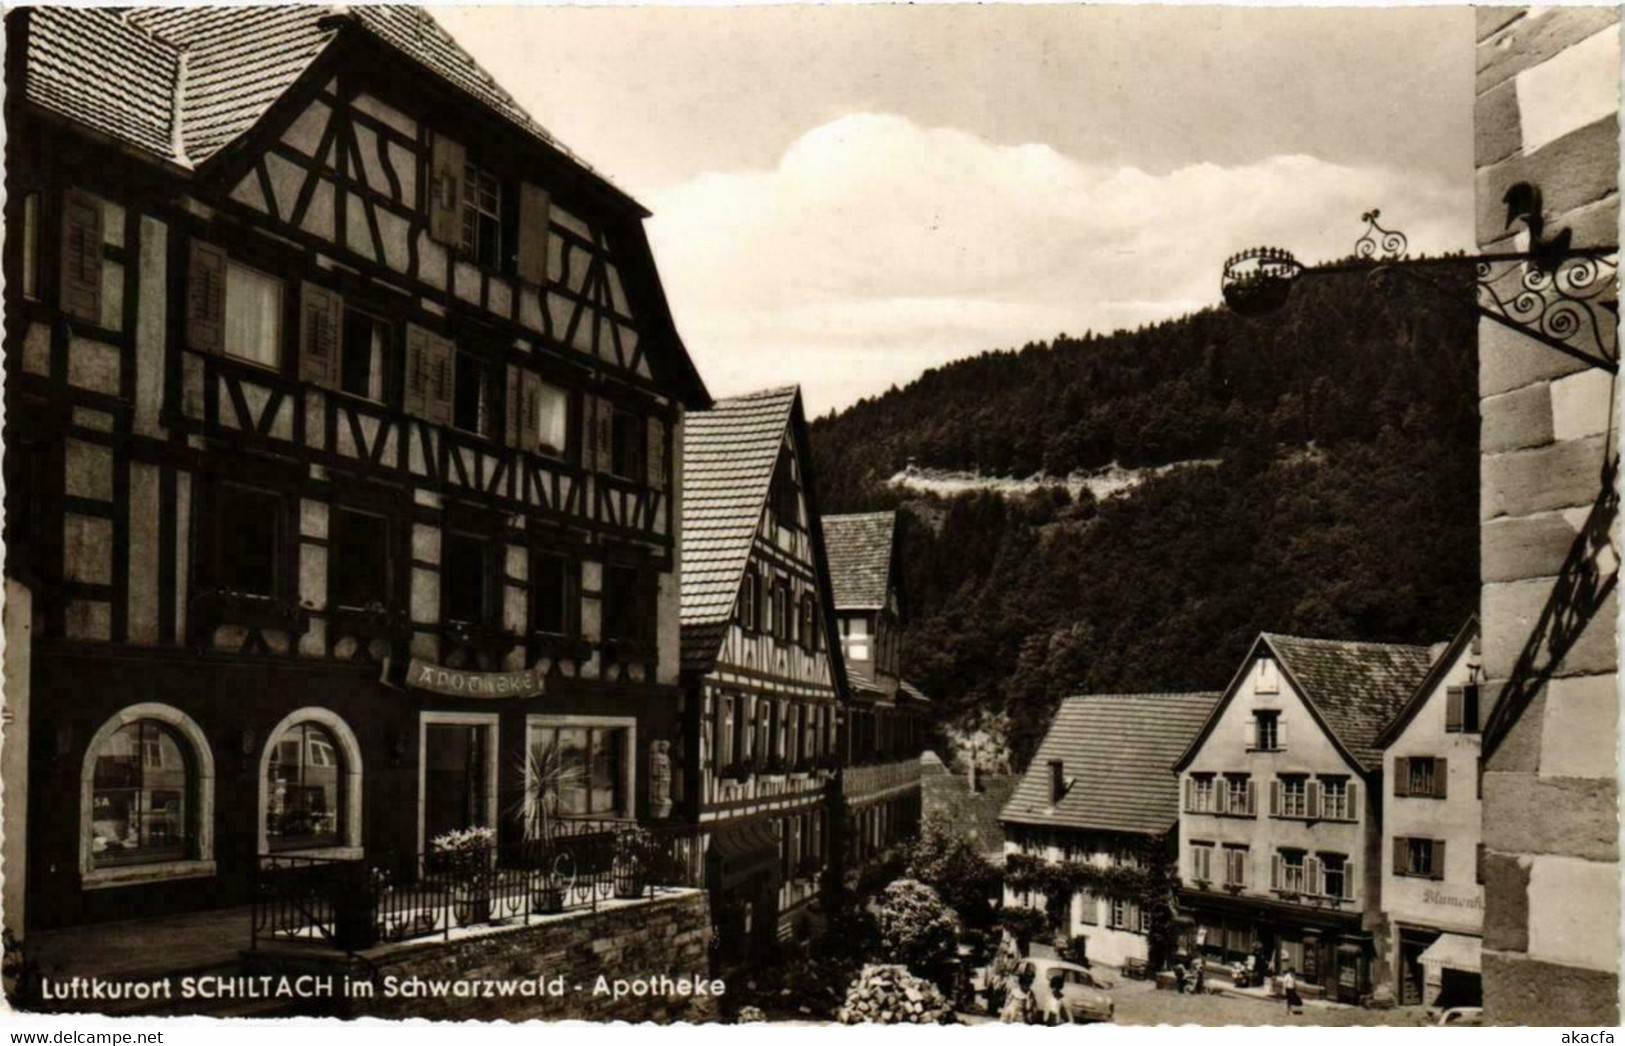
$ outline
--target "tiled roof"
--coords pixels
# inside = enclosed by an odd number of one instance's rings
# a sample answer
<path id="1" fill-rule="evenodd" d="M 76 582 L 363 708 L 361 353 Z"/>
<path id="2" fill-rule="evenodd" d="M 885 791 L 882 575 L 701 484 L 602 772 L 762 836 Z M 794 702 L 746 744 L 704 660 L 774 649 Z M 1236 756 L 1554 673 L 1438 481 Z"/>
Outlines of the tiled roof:
<path id="1" fill-rule="evenodd" d="M 1294 637 L 1265 633 L 1262 637 L 1341 744 L 1358 762 L 1371 769 L 1381 765 L 1380 733 L 1428 673 L 1436 654 L 1430 647 Z"/>
<path id="2" fill-rule="evenodd" d="M 905 694 L 910 698 L 919 702 L 929 704 L 930 700 L 926 695 L 906 679 L 902 679 L 899 685 L 901 693 Z"/>
<path id="3" fill-rule="evenodd" d="M 732 613 L 782 445 L 799 397 L 799 387 L 790 386 L 717 401 L 711 409 L 686 414 L 683 435 L 681 601 L 682 648 L 684 668 L 710 669 Z"/>
<path id="4" fill-rule="evenodd" d="M 896 520 L 895 511 L 825 516 L 822 521 L 836 609 L 871 609 L 885 607 L 891 566 Z"/>
<path id="5" fill-rule="evenodd" d="M 1375 740 L 1376 745 L 1385 749 L 1393 743 L 1415 715 L 1433 694 L 1441 680 L 1468 649 L 1477 655 L 1480 631 L 1477 615 L 1472 615 L 1445 649 L 1433 662 L 1428 671 L 1396 713 L 1384 726 Z M 1486 715 L 1480 721 L 1488 720 Z"/>
<path id="6" fill-rule="evenodd" d="M 1094 830 L 1161 834 L 1178 820 L 1178 778 L 1171 768 L 1206 721 L 1220 694 L 1206 692 L 1079 696 L 1063 700 L 1042 743 L 1001 816 L 1005 822 Z M 1049 762 L 1060 759 L 1069 787 L 1059 804 L 1051 805 Z"/>
<path id="7" fill-rule="evenodd" d="M 32 9 L 24 91 L 30 101 L 155 156 L 188 168 L 204 161 L 248 131 L 339 34 L 341 25 L 351 23 L 534 137 L 562 151 L 563 147 L 478 65 L 421 6 L 281 6 L 101 8 L 39 7 Z"/>

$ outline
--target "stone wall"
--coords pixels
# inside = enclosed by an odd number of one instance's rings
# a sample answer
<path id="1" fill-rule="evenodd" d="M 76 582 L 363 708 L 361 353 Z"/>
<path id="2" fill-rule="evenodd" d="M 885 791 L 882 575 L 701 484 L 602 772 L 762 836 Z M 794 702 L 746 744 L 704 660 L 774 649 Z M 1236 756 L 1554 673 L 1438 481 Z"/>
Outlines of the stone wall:
<path id="1" fill-rule="evenodd" d="M 979 774 L 974 789 L 969 775 L 952 773 L 934 753 L 928 752 L 921 756 L 922 819 L 927 822 L 937 820 L 952 826 L 953 833 L 968 840 L 991 859 L 1003 864 L 1005 833 L 998 818 L 1022 778 L 1018 774 Z"/>
<path id="2" fill-rule="evenodd" d="M 1616 769 L 1617 709 L 1616 595 L 1596 599 L 1618 573 L 1617 517 L 1592 512 L 1603 490 L 1607 462 L 1619 453 L 1611 432 L 1613 377 L 1487 319 L 1480 324 L 1482 626 L 1486 692 L 1505 702 L 1486 736 L 1483 819 L 1486 854 L 1486 910 L 1483 964 L 1486 1006 L 1496 1020 L 1538 1024 L 1615 1024 L 1618 1020 L 1619 883 Z M 1528 250 L 1527 224 L 1508 221 L 1507 190 L 1522 181 L 1541 188 L 1546 239 L 1568 227 L 1575 247 L 1617 244 L 1619 29 L 1616 8 L 1477 9 L 1476 158 L 1477 239 L 1484 252 Z"/>
<path id="3" fill-rule="evenodd" d="M 439 944 L 413 944 L 394 954 L 375 956 L 377 996 L 371 1000 L 348 999 L 347 1016 L 468 1020 L 555 1020 L 697 1022 L 716 1020 L 720 1011 L 716 997 L 655 992 L 618 998 L 594 991 L 601 975 L 611 982 L 664 977 L 709 981 L 709 908 L 706 893 L 694 893 L 547 922 L 527 928 Z M 563 996 L 490 998 L 383 997 L 389 977 L 402 986 L 412 981 L 473 984 L 538 978 L 561 980 Z"/>

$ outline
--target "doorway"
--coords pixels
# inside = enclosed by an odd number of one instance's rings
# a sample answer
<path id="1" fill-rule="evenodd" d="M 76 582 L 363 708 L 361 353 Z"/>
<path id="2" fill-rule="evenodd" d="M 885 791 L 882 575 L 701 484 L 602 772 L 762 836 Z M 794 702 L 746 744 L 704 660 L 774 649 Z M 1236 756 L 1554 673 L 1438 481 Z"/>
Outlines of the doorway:
<path id="1" fill-rule="evenodd" d="M 420 740 L 420 849 L 426 849 L 433 839 L 447 832 L 495 826 L 496 782 L 496 716 L 425 713 Z"/>

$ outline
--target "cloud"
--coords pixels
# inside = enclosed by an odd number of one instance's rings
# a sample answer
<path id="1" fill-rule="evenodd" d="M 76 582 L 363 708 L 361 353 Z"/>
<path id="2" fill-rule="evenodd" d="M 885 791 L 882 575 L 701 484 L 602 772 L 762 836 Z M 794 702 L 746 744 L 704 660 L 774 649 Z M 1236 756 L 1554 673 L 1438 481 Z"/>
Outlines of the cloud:
<path id="1" fill-rule="evenodd" d="M 1360 213 L 1374 206 L 1409 235 L 1413 252 L 1466 249 L 1472 240 L 1472 182 L 1383 168 L 1342 166 L 1304 155 L 1284 155 L 1239 167 L 1197 163 L 1160 174 L 1090 162 L 1041 144 L 999 144 L 954 128 L 928 128 L 891 113 L 855 113 L 816 127 L 791 144 L 772 170 L 705 173 L 654 195 L 650 236 L 680 329 L 714 393 L 725 395 L 792 380 L 802 382 L 813 412 L 840 407 L 951 359 L 1071 332 L 1108 330 L 1177 315 L 1217 302 L 1221 261 L 1240 246 L 1286 245 L 1307 262 L 1346 255 L 1362 230 Z"/>

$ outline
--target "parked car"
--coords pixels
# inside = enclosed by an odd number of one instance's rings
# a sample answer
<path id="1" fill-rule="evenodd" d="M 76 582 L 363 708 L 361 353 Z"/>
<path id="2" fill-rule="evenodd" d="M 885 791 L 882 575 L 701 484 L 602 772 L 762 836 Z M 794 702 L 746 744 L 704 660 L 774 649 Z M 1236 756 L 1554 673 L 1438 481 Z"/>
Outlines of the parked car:
<path id="1" fill-rule="evenodd" d="M 1073 963 L 1055 959 L 1025 958 L 1017 967 L 1017 976 L 1028 969 L 1034 973 L 1033 990 L 1038 1003 L 1047 1005 L 1051 999 L 1050 978 L 1058 971 L 1062 977 L 1062 999 L 1072 1013 L 1074 1023 L 1085 1023 L 1099 1021 L 1109 1022 L 1113 1020 L 1115 1005 L 1107 990 L 1111 984 L 1088 969 Z"/>
<path id="2" fill-rule="evenodd" d="M 1470 1006 L 1449 1008 L 1440 1012 L 1436 1022 L 1438 1026 L 1482 1026 L 1484 1022 L 1483 1007 Z"/>

